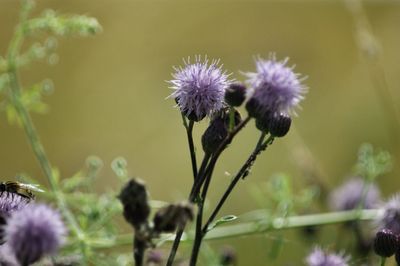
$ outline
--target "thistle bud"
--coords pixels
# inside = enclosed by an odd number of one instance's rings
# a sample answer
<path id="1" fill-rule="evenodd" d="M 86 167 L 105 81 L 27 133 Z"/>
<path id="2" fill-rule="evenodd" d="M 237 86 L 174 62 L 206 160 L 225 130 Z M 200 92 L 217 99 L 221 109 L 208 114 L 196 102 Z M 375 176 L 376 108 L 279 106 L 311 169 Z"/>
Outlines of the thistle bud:
<path id="1" fill-rule="evenodd" d="M 399 247 L 399 241 L 397 236 L 390 230 L 386 229 L 381 229 L 383 230 L 378 231 L 375 237 L 374 242 L 374 249 L 375 253 L 382 257 L 389 257 L 393 255 Z"/>
<path id="2" fill-rule="evenodd" d="M 155 215 L 153 220 L 154 224 L 154 230 L 157 232 L 175 232 L 176 228 L 184 224 L 188 221 L 192 220 L 194 215 L 193 212 L 193 206 L 188 203 L 180 203 L 176 204 L 172 204 L 165 207 L 159 210 Z"/>
<path id="3" fill-rule="evenodd" d="M 256 118 L 256 128 L 261 131 L 267 133 L 269 132 L 269 127 L 272 119 L 271 116 L 272 116 L 271 113 L 267 112 L 266 112 L 263 114 Z"/>
<path id="4" fill-rule="evenodd" d="M 277 137 L 281 137 L 285 136 L 288 132 L 290 128 L 291 124 L 291 119 L 288 115 L 281 113 L 282 114 L 272 116 L 269 125 L 269 131 L 271 135 Z"/>
<path id="5" fill-rule="evenodd" d="M 234 83 L 230 85 L 225 92 L 225 101 L 228 105 L 236 107 L 240 106 L 244 101 L 245 100 L 246 88 L 243 84 L 238 83 Z"/>
<path id="6" fill-rule="evenodd" d="M 250 98 L 247 102 L 245 106 L 245 107 L 247 111 L 249 116 L 255 118 L 259 117 L 262 113 L 260 111 L 260 105 L 259 101 L 255 98 Z"/>
<path id="7" fill-rule="evenodd" d="M 217 117 L 213 119 L 201 138 L 202 144 L 203 149 L 206 154 L 210 154 L 214 153 L 225 138 L 227 137 L 228 133 L 228 129 L 227 124 L 224 117 L 218 116 Z"/>
<path id="8" fill-rule="evenodd" d="M 150 213 L 150 207 L 148 203 L 148 197 L 146 189 L 144 184 L 135 179 L 131 179 L 125 186 L 121 191 L 119 198 L 123 205 L 123 214 L 126 220 L 134 227 L 139 228 L 141 224 L 145 223 Z"/>

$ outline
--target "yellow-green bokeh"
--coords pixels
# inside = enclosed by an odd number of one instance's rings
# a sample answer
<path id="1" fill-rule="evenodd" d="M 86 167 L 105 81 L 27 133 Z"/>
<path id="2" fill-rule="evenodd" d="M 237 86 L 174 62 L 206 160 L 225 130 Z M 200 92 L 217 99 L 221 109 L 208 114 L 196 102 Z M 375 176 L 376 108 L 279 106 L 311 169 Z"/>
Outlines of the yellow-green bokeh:
<path id="1" fill-rule="evenodd" d="M 172 66 L 181 64 L 184 57 L 206 54 L 209 58 L 219 58 L 234 79 L 243 80 L 240 71 L 254 71 L 253 56 L 275 52 L 278 58 L 290 57 L 290 63 L 296 65 L 296 71 L 309 77 L 304 81 L 310 90 L 293 124 L 297 129 L 278 141 L 258 159 L 250 176 L 240 184 L 222 211 L 226 214 L 239 214 L 259 207 L 249 193 L 250 187 L 265 182 L 274 172 L 285 172 L 291 175 L 297 185 L 305 184 L 303 147 L 307 147 L 313 156 L 312 166 L 318 164 L 327 183 L 334 186 L 350 174 L 360 144 L 370 141 L 375 147 L 389 150 L 396 157 L 394 171 L 378 180 L 386 197 L 399 189 L 399 133 L 386 102 L 380 97 L 387 92 L 373 84 L 377 74 L 373 64 L 374 59 L 369 59 L 358 49 L 355 19 L 343 1 L 196 1 L 62 0 L 43 0 L 38 3 L 35 13 L 50 7 L 62 13 L 79 13 L 97 17 L 104 31 L 95 37 L 59 39 L 58 46 L 59 63 L 55 66 L 42 63 L 35 63 L 22 71 L 23 85 L 51 77 L 55 85 L 55 92 L 44 100 L 51 106 L 49 114 L 33 116 L 44 145 L 53 164 L 59 168 L 64 178 L 80 170 L 89 155 L 97 155 L 104 160 L 105 166 L 95 187 L 100 192 L 116 186 L 116 179 L 109 166 L 113 158 L 123 155 L 128 161 L 130 174 L 145 179 L 153 199 L 170 201 L 181 200 L 186 197 L 192 181 L 186 138 L 179 112 L 173 108 L 174 101 L 166 98 L 171 92 L 166 81 L 171 78 Z M 366 1 L 365 8 L 373 32 L 379 43 L 379 64 L 384 69 L 391 100 L 398 112 L 400 107 L 400 1 Z M 21 172 L 27 172 L 39 180 L 45 181 L 20 128 L 7 125 L 5 114 L 0 113 L 0 174 L 3 179 L 8 179 Z M 239 252 L 239 265 L 301 265 L 302 258 L 309 248 L 296 234 L 288 234 L 280 261 L 268 262 L 267 257 L 270 242 L 261 236 L 232 240 Z M 240 135 L 223 157 L 215 172 L 215 178 L 210 191 L 210 203 L 214 202 L 230 179 L 224 172 L 234 173 L 256 142 L 258 134 L 251 124 Z M 4 55 L 18 16 L 18 1 L 0 0 L 0 54 Z M 207 123 L 206 121 L 195 127 L 195 136 L 198 140 Z M 201 156 L 200 142 L 196 141 Z M 230 241 L 218 241 L 221 245 Z"/>

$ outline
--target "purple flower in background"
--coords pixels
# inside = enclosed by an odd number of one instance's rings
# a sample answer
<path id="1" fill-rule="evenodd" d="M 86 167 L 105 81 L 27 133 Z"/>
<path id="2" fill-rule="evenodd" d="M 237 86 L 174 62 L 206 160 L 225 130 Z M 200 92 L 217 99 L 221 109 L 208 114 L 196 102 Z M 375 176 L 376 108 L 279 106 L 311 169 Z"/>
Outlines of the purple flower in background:
<path id="1" fill-rule="evenodd" d="M 45 255 L 49 255 L 54 254 L 63 242 L 66 231 L 60 215 L 58 212 L 47 206 L 42 204 L 30 204 L 27 208 L 14 212 L 8 220 L 5 229 L 6 242 L 14 253 L 18 261 L 23 265 L 28 265 L 38 261 Z"/>
<path id="2" fill-rule="evenodd" d="M 219 64 L 218 60 L 211 61 L 211 63 L 206 59 L 202 61 L 200 56 L 196 56 L 193 64 L 190 63 L 190 58 L 186 61 L 184 61 L 184 67 L 174 67 L 173 80 L 168 82 L 172 84 L 171 88 L 175 90 L 171 95 L 176 101 L 181 110 L 188 118 L 195 121 L 199 121 L 207 115 L 210 115 L 219 110 L 223 107 L 225 91 L 230 82 L 226 73 Z"/>
<path id="3" fill-rule="evenodd" d="M 17 211 L 23 208 L 28 204 L 30 200 L 27 198 L 19 195 L 15 193 L 4 192 L 0 194 L 0 217 L 7 217 L 11 215 L 14 211 Z"/>
<path id="4" fill-rule="evenodd" d="M 308 256 L 306 259 L 306 264 L 309 266 L 348 266 L 349 257 L 338 254 L 332 253 L 328 253 L 324 251 L 320 248 L 317 247 L 313 249 L 313 250 Z"/>
<path id="5" fill-rule="evenodd" d="M 400 194 L 397 194 L 391 198 L 383 207 L 384 209 L 384 213 L 383 217 L 380 221 L 379 225 L 381 229 L 388 229 L 392 231 L 395 234 L 399 235 L 400 233 Z"/>
<path id="6" fill-rule="evenodd" d="M 8 245 L 6 244 L 0 246 L 0 265 L 3 266 L 18 266 L 20 265 L 17 261 L 12 251 Z"/>
<path id="7" fill-rule="evenodd" d="M 30 201 L 30 200 L 15 193 L 3 192 L 0 195 L 0 245 L 4 243 L 4 227 L 7 222 L 8 217 L 14 212 L 19 210 L 25 207 Z"/>
<path id="8" fill-rule="evenodd" d="M 277 61 L 274 55 L 271 55 L 268 60 L 258 57 L 255 62 L 256 64 L 256 72 L 249 72 L 245 73 L 247 80 L 253 91 L 250 100 L 257 108 L 259 113 L 262 114 L 267 112 L 272 113 L 292 113 L 304 96 L 303 96 L 306 91 L 306 87 L 301 83 L 302 79 L 299 74 L 293 73 L 293 67 L 287 67 L 288 57 L 282 61 Z"/>
<path id="9" fill-rule="evenodd" d="M 380 200 L 380 193 L 379 189 L 375 184 L 371 183 L 367 183 L 360 177 L 353 177 L 340 186 L 331 192 L 329 200 L 331 208 L 338 211 L 352 210 L 357 208 L 363 199 L 362 208 L 371 209 L 375 207 L 379 204 Z M 365 186 L 366 191 L 367 192 L 363 192 Z M 365 193 L 365 195 L 362 194 Z M 364 197 L 364 199 L 361 198 Z"/>

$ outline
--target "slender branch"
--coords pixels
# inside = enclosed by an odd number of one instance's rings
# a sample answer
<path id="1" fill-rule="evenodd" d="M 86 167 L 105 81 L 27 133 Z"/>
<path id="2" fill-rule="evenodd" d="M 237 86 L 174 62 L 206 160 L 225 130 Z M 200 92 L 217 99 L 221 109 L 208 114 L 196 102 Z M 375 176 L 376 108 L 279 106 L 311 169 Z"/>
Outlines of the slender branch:
<path id="1" fill-rule="evenodd" d="M 382 217 L 384 210 L 380 209 L 365 209 L 360 212 L 356 210 L 327 213 L 297 216 L 291 216 L 284 218 L 276 218 L 267 223 L 265 221 L 265 216 L 254 221 L 250 222 L 244 222 L 234 225 L 229 225 L 218 227 L 209 232 L 205 237 L 206 240 L 212 240 L 221 239 L 265 233 L 271 231 L 289 229 L 311 226 L 318 226 L 332 224 L 343 223 L 358 220 L 375 220 Z"/>
<path id="2" fill-rule="evenodd" d="M 183 234 L 186 224 L 183 224 L 178 228 L 175 239 L 172 246 L 167 262 L 166 266 L 171 266 L 173 262 Z M 210 158 L 210 154 L 205 154 L 202 163 L 198 172 L 198 176 L 203 175 Z M 197 183 L 199 178 L 197 177 L 196 177 L 193 184 L 192 189 L 189 196 L 189 200 L 190 202 L 194 202 L 195 198 L 196 197 L 192 196 L 193 190 Z"/>
<path id="3" fill-rule="evenodd" d="M 384 211 L 383 209 L 365 209 L 360 211 L 356 210 L 315 214 L 296 216 L 292 216 L 281 218 L 275 218 L 268 221 L 265 215 L 265 210 L 253 211 L 251 212 L 254 217 L 250 220 L 233 225 L 225 225 L 217 227 L 208 232 L 204 239 L 209 241 L 214 240 L 218 240 L 237 237 L 240 236 L 248 236 L 258 234 L 264 234 L 271 231 L 291 229 L 313 226 L 320 226 L 334 224 L 346 223 L 359 220 L 363 221 L 367 221 L 380 219 L 383 215 Z M 123 234 L 109 240 L 103 238 L 101 239 L 89 239 L 90 246 L 96 249 L 105 249 L 114 248 L 118 246 L 127 246 L 132 244 L 132 234 Z M 163 243 L 165 242 L 174 241 L 173 234 L 162 234 L 159 242 Z M 183 243 L 191 240 L 188 238 L 182 238 Z M 239 217 L 247 216 L 245 213 Z M 255 216 L 256 212 L 261 214 Z"/>
<path id="4" fill-rule="evenodd" d="M 218 148 L 214 153 L 207 167 L 209 169 L 213 169 L 219 157 L 228 144 L 231 142 L 234 137 L 251 119 L 252 118 L 248 116 L 248 117 L 235 127 L 221 143 Z M 198 194 L 205 180 L 206 176 L 207 175 L 201 175 L 199 174 L 197 181 L 192 190 L 191 194 L 191 198 L 195 198 Z"/>
<path id="5" fill-rule="evenodd" d="M 24 40 L 24 30 L 30 9 L 30 5 L 29 1 L 23 1 L 21 14 L 20 17 L 20 24 L 18 25 L 10 43 L 7 56 L 8 68 L 8 74 L 10 85 L 9 97 L 17 113 L 30 145 L 41 167 L 44 174 L 48 181 L 57 201 L 58 206 L 71 227 L 71 231 L 81 241 L 82 251 L 85 256 L 86 252 L 85 235 L 81 230 L 72 213 L 68 209 L 64 197 L 59 191 L 58 185 L 55 177 L 53 173 L 51 164 L 47 156 L 30 115 L 22 101 L 22 96 L 21 87 L 19 83 L 17 64 L 16 62 L 18 54 Z"/>
<path id="6" fill-rule="evenodd" d="M 182 117 L 184 126 L 186 129 L 188 142 L 191 160 L 192 170 L 193 174 L 193 178 L 196 179 L 197 175 L 197 166 L 196 153 L 194 144 L 193 139 L 193 133 L 192 135 L 194 125 L 194 121 L 190 120 L 188 126 L 186 118 L 182 112 Z"/>
<path id="7" fill-rule="evenodd" d="M 135 264 L 135 266 L 142 266 L 143 264 L 144 258 L 144 254 L 146 247 L 146 242 L 145 242 L 137 237 L 136 238 L 136 234 L 134 238 L 134 243 L 133 247 L 134 247 L 133 253 Z"/>
<path id="8" fill-rule="evenodd" d="M 238 172 L 228 187 L 223 195 L 209 218 L 204 226 L 202 232 L 204 236 L 206 234 L 209 226 L 214 220 L 216 216 L 222 207 L 228 197 L 236 185 L 239 180 L 247 174 L 251 166 L 255 161 L 257 156 L 261 151 L 265 150 L 268 145 L 275 139 L 271 136 L 263 143 L 266 134 L 262 133 L 256 146 L 254 150 L 245 163 Z"/>
<path id="9" fill-rule="evenodd" d="M 192 250 L 192 252 L 190 260 L 190 265 L 192 266 L 196 265 L 197 260 L 199 252 L 203 237 L 202 228 L 202 224 L 204 208 L 204 205 L 208 190 L 211 181 L 212 175 L 214 168 L 210 169 L 206 172 L 206 179 L 203 188 L 198 204 L 198 211 L 196 219 L 196 227 L 194 244 Z"/>

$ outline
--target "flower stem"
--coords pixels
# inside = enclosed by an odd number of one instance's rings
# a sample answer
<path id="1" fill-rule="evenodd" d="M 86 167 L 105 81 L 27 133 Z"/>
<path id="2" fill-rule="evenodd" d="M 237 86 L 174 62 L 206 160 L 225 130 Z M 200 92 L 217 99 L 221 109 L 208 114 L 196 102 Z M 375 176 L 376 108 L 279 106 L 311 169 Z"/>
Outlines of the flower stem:
<path id="1" fill-rule="evenodd" d="M 233 190 L 239 180 L 247 174 L 251 166 L 255 161 L 258 154 L 263 150 L 272 142 L 274 138 L 271 135 L 263 144 L 266 134 L 262 133 L 254 150 L 245 163 L 238 172 L 228 187 L 215 208 L 211 215 L 204 226 L 202 232 L 204 236 L 207 233 L 209 225 L 213 222 L 216 216 L 225 202 L 228 197 Z"/>
<path id="2" fill-rule="evenodd" d="M 381 257 L 381 261 L 380 266 L 384 266 L 386 261 L 386 257 Z"/>
<path id="3" fill-rule="evenodd" d="M 188 125 L 186 118 L 182 112 L 182 115 L 183 123 L 186 129 L 188 142 L 191 160 L 192 170 L 193 174 L 193 178 L 196 179 L 197 175 L 197 168 L 196 153 L 194 144 L 193 139 L 193 133 L 192 135 L 194 125 L 194 121 L 190 120 Z"/>

